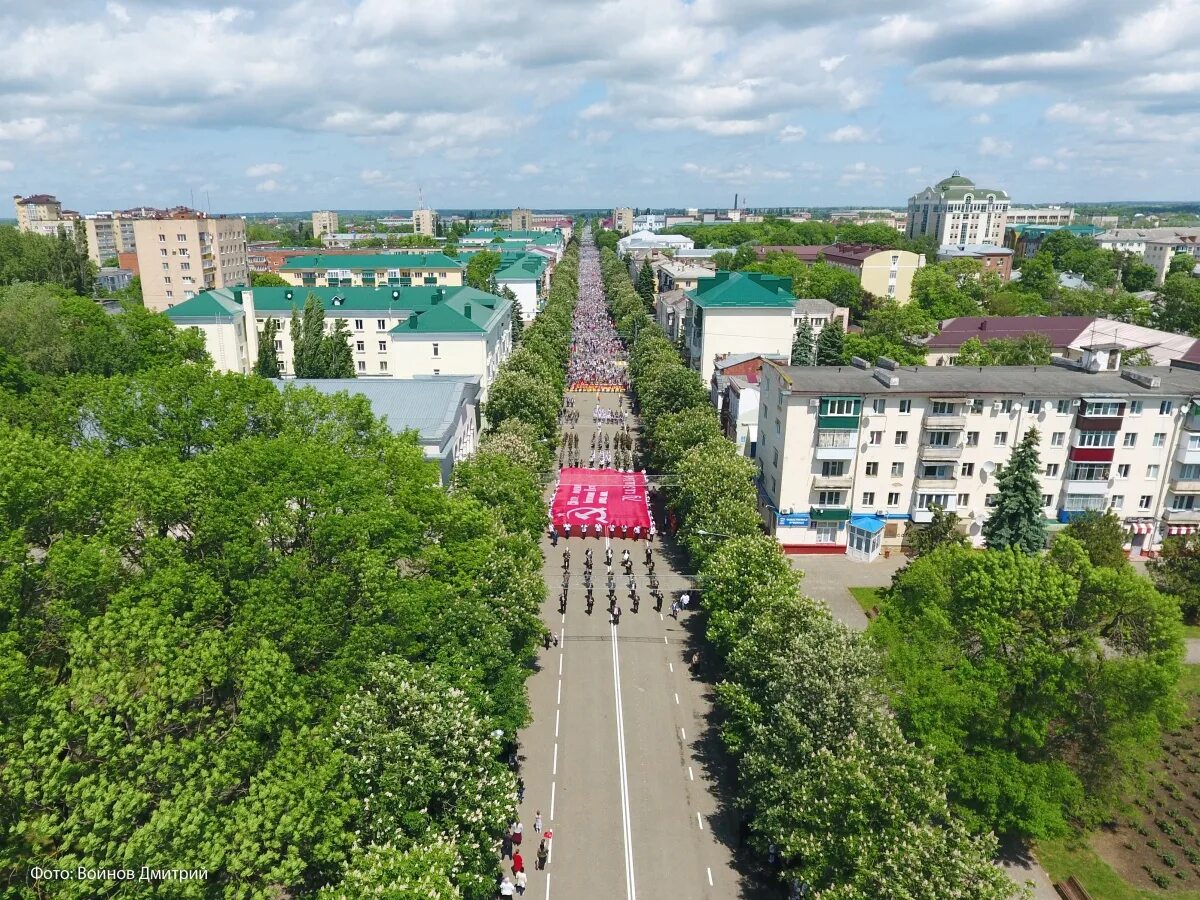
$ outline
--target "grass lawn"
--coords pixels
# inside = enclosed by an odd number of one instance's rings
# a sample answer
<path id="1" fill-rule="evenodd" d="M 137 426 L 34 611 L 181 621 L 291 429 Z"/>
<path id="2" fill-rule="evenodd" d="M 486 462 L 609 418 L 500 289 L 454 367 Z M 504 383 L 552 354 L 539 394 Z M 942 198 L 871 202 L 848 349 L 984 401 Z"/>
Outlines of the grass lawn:
<path id="1" fill-rule="evenodd" d="M 878 587 L 860 587 L 849 587 L 848 589 L 852 595 L 865 612 L 869 612 L 873 608 L 878 606 L 882 608 L 883 601 L 882 594 L 887 589 Z"/>
<path id="2" fill-rule="evenodd" d="M 1200 638 L 1200 625 L 1183 625 L 1183 634 L 1185 638 Z"/>
<path id="3" fill-rule="evenodd" d="M 1129 884 L 1083 842 L 1075 838 L 1057 840 L 1037 843 L 1036 855 L 1054 882 L 1058 882 L 1074 875 L 1095 900 L 1148 900 L 1170 896 L 1175 897 L 1179 900 L 1200 900 L 1200 892 L 1192 890 L 1179 890 L 1173 885 L 1168 891 L 1139 889 Z"/>

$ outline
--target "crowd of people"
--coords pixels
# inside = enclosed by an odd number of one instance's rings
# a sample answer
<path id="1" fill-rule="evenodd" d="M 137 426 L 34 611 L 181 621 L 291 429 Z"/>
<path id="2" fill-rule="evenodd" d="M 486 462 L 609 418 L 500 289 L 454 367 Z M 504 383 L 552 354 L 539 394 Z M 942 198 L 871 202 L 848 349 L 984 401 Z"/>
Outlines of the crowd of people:
<path id="1" fill-rule="evenodd" d="M 624 390 L 628 385 L 624 347 L 612 322 L 604 296 L 598 250 L 586 241 L 581 247 L 579 270 L 579 297 L 574 311 L 571 356 L 568 366 L 568 382 L 572 390 L 601 391 Z"/>

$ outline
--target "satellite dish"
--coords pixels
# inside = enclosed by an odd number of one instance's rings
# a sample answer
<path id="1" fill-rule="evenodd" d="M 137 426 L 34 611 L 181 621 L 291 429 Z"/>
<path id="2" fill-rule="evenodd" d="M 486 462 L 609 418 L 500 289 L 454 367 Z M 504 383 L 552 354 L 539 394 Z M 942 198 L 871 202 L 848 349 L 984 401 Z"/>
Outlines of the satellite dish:
<path id="1" fill-rule="evenodd" d="M 993 461 L 990 460 L 983 463 L 981 467 L 982 471 L 986 474 L 990 474 L 996 470 L 997 464 Z"/>

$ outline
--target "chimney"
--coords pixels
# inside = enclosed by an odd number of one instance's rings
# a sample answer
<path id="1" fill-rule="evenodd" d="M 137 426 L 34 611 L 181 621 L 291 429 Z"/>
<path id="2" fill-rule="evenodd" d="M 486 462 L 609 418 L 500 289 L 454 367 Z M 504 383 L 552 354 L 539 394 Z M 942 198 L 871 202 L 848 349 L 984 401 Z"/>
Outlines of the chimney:
<path id="1" fill-rule="evenodd" d="M 414 312 L 408 317 L 407 324 L 409 328 L 415 330 L 418 325 L 418 314 Z"/>
<path id="2" fill-rule="evenodd" d="M 468 319 L 472 319 L 472 305 L 469 303 L 465 303 L 463 307 L 463 312 L 464 316 Z"/>
<path id="3" fill-rule="evenodd" d="M 443 288 L 439 287 L 434 290 L 431 300 L 431 303 L 435 305 L 441 303 L 444 299 L 445 292 Z"/>

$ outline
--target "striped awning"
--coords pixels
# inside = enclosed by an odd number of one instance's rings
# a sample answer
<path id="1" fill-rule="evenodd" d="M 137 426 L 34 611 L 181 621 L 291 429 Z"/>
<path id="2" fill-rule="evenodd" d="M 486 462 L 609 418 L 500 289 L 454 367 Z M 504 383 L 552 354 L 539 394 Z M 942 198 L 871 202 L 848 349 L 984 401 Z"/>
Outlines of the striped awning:
<path id="1" fill-rule="evenodd" d="M 1131 523 L 1126 523 L 1126 530 L 1134 534 L 1150 534 L 1154 532 L 1156 525 L 1154 522 L 1135 522 Z"/>
<path id="2" fill-rule="evenodd" d="M 1197 532 L 1198 526 L 1170 526 L 1167 530 L 1168 535 L 1189 535 Z"/>

